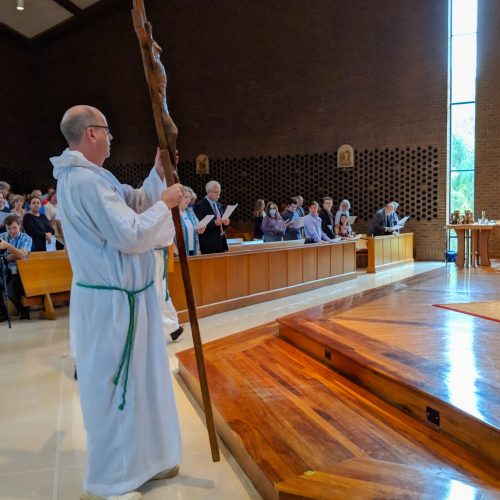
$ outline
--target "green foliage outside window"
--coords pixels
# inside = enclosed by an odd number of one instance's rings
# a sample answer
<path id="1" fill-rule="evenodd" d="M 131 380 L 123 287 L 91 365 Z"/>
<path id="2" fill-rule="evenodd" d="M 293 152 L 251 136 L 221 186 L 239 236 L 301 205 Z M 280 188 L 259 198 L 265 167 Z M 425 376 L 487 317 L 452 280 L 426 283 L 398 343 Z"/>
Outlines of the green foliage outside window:
<path id="1" fill-rule="evenodd" d="M 474 152 L 473 145 L 466 143 L 463 137 L 453 134 L 451 140 L 451 171 L 460 170 L 474 170 Z M 472 131 L 474 131 L 473 124 L 472 126 Z"/>
<path id="2" fill-rule="evenodd" d="M 456 171 L 451 173 L 451 212 L 459 210 L 462 215 L 467 210 L 473 210 L 474 200 L 474 171 Z"/>

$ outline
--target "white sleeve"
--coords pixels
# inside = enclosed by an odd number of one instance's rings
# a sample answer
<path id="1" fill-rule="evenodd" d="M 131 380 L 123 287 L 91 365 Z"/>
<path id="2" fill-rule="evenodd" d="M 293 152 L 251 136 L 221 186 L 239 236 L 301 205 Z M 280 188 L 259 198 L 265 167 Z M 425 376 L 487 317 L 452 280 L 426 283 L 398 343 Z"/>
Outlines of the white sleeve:
<path id="1" fill-rule="evenodd" d="M 110 244 L 113 248 L 126 254 L 139 254 L 149 250 L 156 246 L 170 244 L 173 240 L 175 233 L 171 212 L 164 202 L 158 201 L 142 212 L 138 213 L 128 206 L 118 194 L 108 185 L 101 183 L 96 183 L 90 193 L 88 202 L 85 206 L 85 210 L 96 226 L 103 240 Z"/>
<path id="2" fill-rule="evenodd" d="M 135 189 L 128 185 L 122 185 L 124 192 L 127 205 L 137 213 L 141 213 L 148 209 L 155 203 L 161 199 L 161 193 L 167 188 L 166 181 L 161 179 L 155 169 L 153 167 L 146 179 L 145 179 L 141 188 Z"/>

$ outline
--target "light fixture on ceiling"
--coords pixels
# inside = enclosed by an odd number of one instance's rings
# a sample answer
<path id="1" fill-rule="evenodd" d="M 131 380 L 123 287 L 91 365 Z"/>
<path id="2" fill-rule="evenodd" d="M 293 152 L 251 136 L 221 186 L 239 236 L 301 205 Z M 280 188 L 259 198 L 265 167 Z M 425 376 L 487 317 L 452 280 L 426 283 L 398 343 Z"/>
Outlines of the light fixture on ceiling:
<path id="1" fill-rule="evenodd" d="M 16 9 L 20 11 L 23 11 L 24 9 L 24 0 L 17 0 L 17 5 Z"/>

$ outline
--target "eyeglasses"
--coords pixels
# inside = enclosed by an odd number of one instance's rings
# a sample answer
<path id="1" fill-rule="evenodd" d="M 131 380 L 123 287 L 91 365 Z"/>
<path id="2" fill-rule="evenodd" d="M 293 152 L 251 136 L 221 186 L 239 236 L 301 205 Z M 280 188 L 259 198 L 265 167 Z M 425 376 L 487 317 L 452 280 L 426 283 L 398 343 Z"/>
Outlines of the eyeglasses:
<path id="1" fill-rule="evenodd" d="M 88 125 L 87 128 L 92 127 L 97 128 L 101 128 L 105 129 L 107 134 L 110 134 L 111 132 L 110 128 L 109 126 L 99 125 Z"/>

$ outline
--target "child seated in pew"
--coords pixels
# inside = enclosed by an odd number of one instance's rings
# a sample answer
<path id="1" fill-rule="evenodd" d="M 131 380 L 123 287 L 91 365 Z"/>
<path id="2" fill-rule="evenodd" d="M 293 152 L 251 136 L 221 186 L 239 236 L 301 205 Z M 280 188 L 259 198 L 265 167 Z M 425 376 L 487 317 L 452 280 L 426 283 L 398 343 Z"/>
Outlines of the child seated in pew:
<path id="1" fill-rule="evenodd" d="M 8 298 L 13 302 L 20 315 L 20 319 L 30 319 L 29 308 L 22 305 L 22 298 L 24 294 L 24 290 L 22 284 L 17 268 L 16 261 L 27 257 L 31 250 L 32 244 L 32 237 L 20 231 L 20 218 L 16 215 L 8 215 L 5 220 L 6 232 L 0 233 L 0 251 L 2 256 L 0 265 L 2 268 L 1 278 L 5 272 L 6 290 Z M 8 312 L 2 296 L 0 302 L 0 322 L 8 320 Z M 4 292 L 3 278 L 0 282 L 0 291 Z"/>

